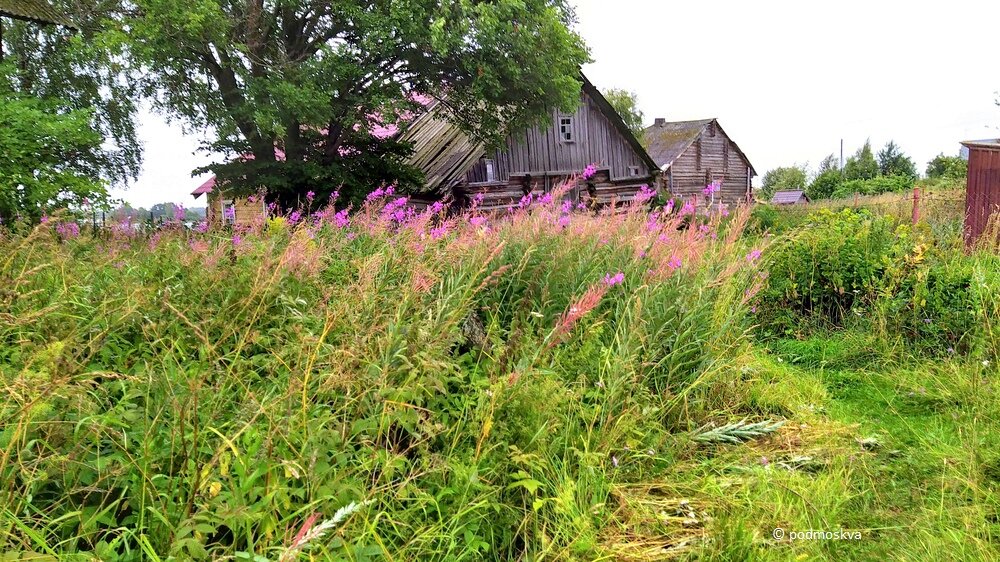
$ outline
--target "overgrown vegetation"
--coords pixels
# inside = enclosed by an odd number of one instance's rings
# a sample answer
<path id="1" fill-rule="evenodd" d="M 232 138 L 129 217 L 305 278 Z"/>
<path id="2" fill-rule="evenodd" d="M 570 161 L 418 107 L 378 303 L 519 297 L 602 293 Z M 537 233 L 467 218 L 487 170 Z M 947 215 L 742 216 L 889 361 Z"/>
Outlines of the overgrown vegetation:
<path id="1" fill-rule="evenodd" d="M 305 219 L 293 214 L 240 232 L 190 232 L 173 225 L 143 236 L 126 225 L 97 237 L 81 236 L 56 218 L 32 230 L 8 230 L 0 242 L 0 374 L 6 397 L 0 404 L 0 551 L 102 559 L 292 559 L 757 560 L 916 558 L 931 550 L 941 559 L 980 560 L 997 557 L 996 441 L 1000 433 L 995 374 L 998 349 L 992 325 L 1000 315 L 1000 260 L 991 253 L 964 255 L 935 231 L 864 212 L 820 213 L 803 226 L 769 239 L 744 230 L 747 211 L 698 217 L 662 210 L 649 215 L 641 202 L 622 213 L 584 213 L 548 195 L 503 216 L 413 211 L 383 189 L 351 212 L 326 209 Z M 774 541 L 774 529 L 858 532 L 861 540 Z"/>

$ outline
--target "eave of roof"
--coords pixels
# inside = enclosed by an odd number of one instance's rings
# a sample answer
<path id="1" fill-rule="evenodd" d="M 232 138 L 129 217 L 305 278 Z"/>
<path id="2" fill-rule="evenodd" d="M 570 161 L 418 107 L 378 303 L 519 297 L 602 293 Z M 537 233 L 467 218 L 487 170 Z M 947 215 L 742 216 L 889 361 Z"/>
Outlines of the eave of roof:
<path id="1" fill-rule="evenodd" d="M 0 16 L 6 16 L 11 18 L 43 24 L 61 25 L 73 29 L 79 29 L 69 18 L 60 13 L 45 0 L 0 0 Z"/>
<path id="2" fill-rule="evenodd" d="M 985 139 L 983 140 L 978 140 L 962 141 L 961 144 L 968 148 L 980 148 L 994 150 L 1000 150 L 1000 139 Z"/>
<path id="3" fill-rule="evenodd" d="M 583 89 L 595 102 L 612 124 L 624 137 L 636 153 L 646 164 L 652 172 L 659 169 L 655 161 L 648 152 L 642 145 L 625 123 L 620 115 L 607 100 L 601 92 L 595 87 L 581 70 L 580 75 L 583 85 Z"/>

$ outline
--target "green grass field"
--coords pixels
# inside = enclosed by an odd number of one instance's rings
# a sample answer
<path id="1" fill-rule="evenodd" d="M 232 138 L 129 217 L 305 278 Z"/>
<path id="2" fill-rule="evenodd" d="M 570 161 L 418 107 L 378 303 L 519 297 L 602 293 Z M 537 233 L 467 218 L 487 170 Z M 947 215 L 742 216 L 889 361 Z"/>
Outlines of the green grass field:
<path id="1" fill-rule="evenodd" d="M 776 236 L 758 236 L 746 211 L 701 218 L 631 209 L 621 214 L 578 212 L 546 200 L 506 216 L 418 214 L 400 218 L 398 201 L 375 200 L 347 215 L 322 214 L 296 226 L 280 218 L 242 232 L 190 232 L 173 226 L 147 235 L 123 226 L 95 237 L 68 232 L 57 219 L 36 228 L 4 231 L 0 246 L 0 559 L 119 560 L 915 560 L 989 560 L 998 558 L 999 417 L 994 322 L 1000 315 L 1000 259 L 988 252 L 962 254 L 946 228 L 910 227 L 860 214 L 819 216 Z M 846 534 L 838 539 L 799 538 L 808 531 Z M 771 271 L 796 279 L 783 286 Z"/>

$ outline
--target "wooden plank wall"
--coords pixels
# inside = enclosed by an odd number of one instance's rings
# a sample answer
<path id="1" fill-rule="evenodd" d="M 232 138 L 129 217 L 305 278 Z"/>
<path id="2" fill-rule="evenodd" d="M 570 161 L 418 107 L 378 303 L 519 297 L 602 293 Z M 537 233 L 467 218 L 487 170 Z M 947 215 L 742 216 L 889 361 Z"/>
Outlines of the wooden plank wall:
<path id="1" fill-rule="evenodd" d="M 696 141 L 689 146 L 681 156 L 676 159 L 671 167 L 661 180 L 661 187 L 667 192 L 672 181 L 672 194 L 684 198 L 701 195 L 706 185 L 715 179 L 719 179 L 723 182 L 720 192 L 715 195 L 715 202 L 721 201 L 727 205 L 734 205 L 747 201 L 748 189 L 749 164 L 736 149 L 735 144 L 713 123 L 707 127 Z"/>
<path id="2" fill-rule="evenodd" d="M 545 128 L 537 127 L 520 134 L 514 134 L 508 137 L 506 147 L 491 152 L 488 157 L 495 161 L 495 182 L 508 182 L 512 176 L 561 176 L 581 173 L 586 166 L 592 163 L 598 164 L 598 168 L 607 170 L 612 181 L 631 180 L 650 177 L 651 171 L 621 133 L 614 126 L 586 92 L 581 92 L 581 103 L 573 115 L 575 141 L 565 143 L 559 136 L 559 119 L 563 114 L 553 110 L 551 117 L 551 125 Z M 481 159 L 465 177 L 468 183 L 481 183 L 487 180 L 485 162 Z M 629 167 L 639 167 L 639 176 L 629 174 Z"/>
<path id="3" fill-rule="evenodd" d="M 1000 149 L 970 146 L 967 183 L 965 231 L 967 243 L 971 244 L 975 243 L 985 230 L 992 215 L 1000 210 Z"/>
<path id="4" fill-rule="evenodd" d="M 649 178 L 630 178 L 615 180 L 610 178 L 607 172 L 602 171 L 586 182 L 572 174 L 553 176 L 546 178 L 533 176 L 527 191 L 525 185 L 524 176 L 511 176 L 507 182 L 489 182 L 466 184 L 457 189 L 457 194 L 466 201 L 472 201 L 478 195 L 483 196 L 477 208 L 486 211 L 500 210 L 516 206 L 527 193 L 532 193 L 537 198 L 568 181 L 575 180 L 576 184 L 563 196 L 575 204 L 580 202 L 601 204 L 624 203 L 631 201 L 644 185 L 649 185 Z"/>

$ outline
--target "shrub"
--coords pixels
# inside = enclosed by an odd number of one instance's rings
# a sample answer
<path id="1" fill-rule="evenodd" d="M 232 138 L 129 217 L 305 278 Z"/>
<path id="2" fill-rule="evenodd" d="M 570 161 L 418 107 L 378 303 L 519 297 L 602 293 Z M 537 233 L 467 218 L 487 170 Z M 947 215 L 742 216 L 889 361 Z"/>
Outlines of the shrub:
<path id="1" fill-rule="evenodd" d="M 914 183 L 914 179 L 904 176 L 880 176 L 869 179 L 862 179 L 848 180 L 841 183 L 837 186 L 832 195 L 833 198 L 845 198 L 853 196 L 856 193 L 860 195 L 876 195 L 884 193 L 904 191 L 913 187 Z"/>
<path id="2" fill-rule="evenodd" d="M 839 325 L 847 313 L 857 306 L 866 306 L 873 303 L 883 285 L 884 272 L 903 251 L 895 227 L 889 219 L 847 209 L 835 213 L 825 209 L 810 215 L 806 225 L 790 234 L 770 252 L 768 285 L 761 294 L 759 313 L 764 325 L 781 333 L 793 331 L 802 316 L 817 316 Z"/>

